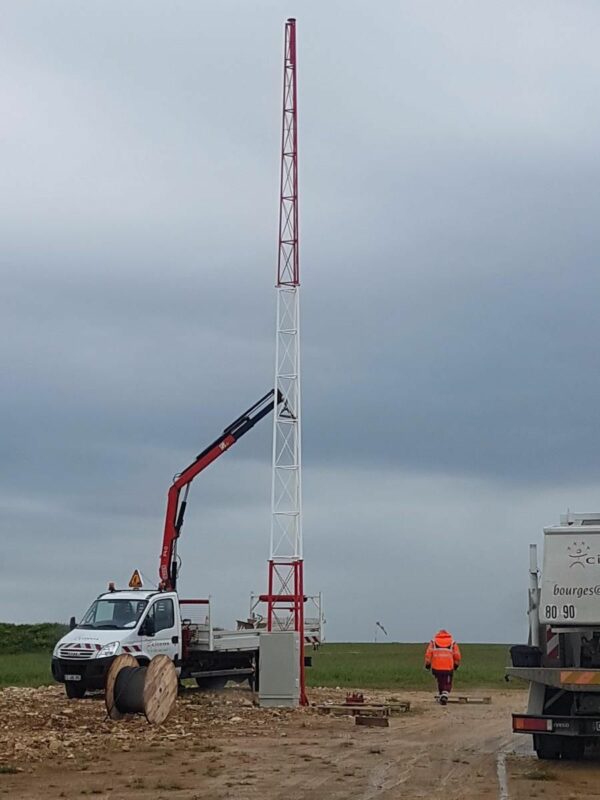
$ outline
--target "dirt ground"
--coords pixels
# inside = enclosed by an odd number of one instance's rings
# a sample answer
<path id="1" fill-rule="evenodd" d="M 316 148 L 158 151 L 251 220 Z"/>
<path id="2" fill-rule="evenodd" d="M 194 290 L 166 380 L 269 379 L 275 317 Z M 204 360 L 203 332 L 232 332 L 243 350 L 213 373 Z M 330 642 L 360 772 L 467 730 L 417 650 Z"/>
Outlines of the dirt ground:
<path id="1" fill-rule="evenodd" d="M 107 800 L 259 800 L 299 800 L 318 797 L 327 800 L 382 800 L 422 798 L 523 800 L 527 798 L 600 798 L 600 758 L 589 757 L 581 763 L 541 762 L 532 755 L 530 737 L 510 734 L 510 712 L 524 707 L 525 693 L 518 691 L 477 693 L 493 696 L 491 705 L 453 705 L 443 708 L 435 704 L 430 694 L 405 691 L 393 699 L 411 701 L 411 712 L 390 719 L 390 728 L 357 727 L 352 717 L 323 715 L 314 708 L 291 710 L 261 710 L 253 706 L 250 692 L 234 689 L 212 695 L 191 690 L 178 699 L 176 711 L 162 727 L 150 727 L 142 716 L 117 722 L 107 720 L 102 698 L 68 701 L 58 686 L 41 689 L 6 689 L 0 693 L 0 793 L 15 798 L 79 798 L 88 795 Z M 313 703 L 343 702 L 345 690 L 311 690 L 310 698 Z M 389 692 L 370 692 L 366 698 L 379 702 L 393 697 Z"/>

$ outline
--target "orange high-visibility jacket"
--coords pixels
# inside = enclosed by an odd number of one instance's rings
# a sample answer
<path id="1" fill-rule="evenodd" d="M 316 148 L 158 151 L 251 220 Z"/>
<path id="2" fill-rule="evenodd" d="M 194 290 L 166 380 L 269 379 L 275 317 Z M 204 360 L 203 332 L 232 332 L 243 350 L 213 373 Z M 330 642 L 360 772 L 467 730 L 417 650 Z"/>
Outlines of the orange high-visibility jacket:
<path id="1" fill-rule="evenodd" d="M 450 633 L 442 629 L 434 637 L 430 642 L 425 653 L 425 665 L 430 666 L 433 671 L 453 671 L 460 664 L 461 658 L 461 654 L 458 645 L 453 639 Z"/>

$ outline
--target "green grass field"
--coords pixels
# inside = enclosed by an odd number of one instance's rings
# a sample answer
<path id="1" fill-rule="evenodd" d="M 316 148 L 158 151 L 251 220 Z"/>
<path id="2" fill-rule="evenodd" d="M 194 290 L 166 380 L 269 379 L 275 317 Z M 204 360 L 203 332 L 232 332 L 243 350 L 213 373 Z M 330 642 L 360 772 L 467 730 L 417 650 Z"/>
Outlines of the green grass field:
<path id="1" fill-rule="evenodd" d="M 6 623 L 0 623 L 0 686 L 38 686 L 53 683 L 50 670 L 51 654 L 55 644 L 67 631 L 68 627 L 59 623 L 43 623 L 32 625 L 17 625 Z"/>
<path id="2" fill-rule="evenodd" d="M 310 686 L 397 689 L 431 689 L 433 682 L 431 676 L 423 668 L 424 644 L 374 644 L 334 643 L 324 645 L 318 652 L 306 651 L 313 658 L 313 666 L 307 670 L 307 680 Z M 0 625 L 0 686 L 37 686 L 51 684 L 50 662 L 53 645 L 64 632 L 64 626 L 14 626 Z M 508 653 L 508 645 L 490 644 L 466 644 L 461 647 L 464 661 L 455 679 L 455 688 L 482 687 L 508 688 L 518 686 L 516 682 L 504 683 L 504 670 Z"/>
<path id="3" fill-rule="evenodd" d="M 33 653 L 11 654 L 0 655 L 0 687 L 11 686 L 29 686 L 34 687 L 54 683 L 50 671 L 51 653 Z"/>
<path id="4" fill-rule="evenodd" d="M 310 686 L 367 688 L 430 689 L 433 684 L 432 676 L 422 667 L 426 644 L 367 644 L 336 643 L 324 645 L 318 653 L 307 652 L 313 656 L 313 667 L 307 670 L 307 679 Z M 507 684 L 504 680 L 504 669 L 507 662 L 509 644 L 466 644 L 461 646 L 463 662 L 455 678 L 455 689 L 471 687 L 517 688 L 517 682 Z"/>

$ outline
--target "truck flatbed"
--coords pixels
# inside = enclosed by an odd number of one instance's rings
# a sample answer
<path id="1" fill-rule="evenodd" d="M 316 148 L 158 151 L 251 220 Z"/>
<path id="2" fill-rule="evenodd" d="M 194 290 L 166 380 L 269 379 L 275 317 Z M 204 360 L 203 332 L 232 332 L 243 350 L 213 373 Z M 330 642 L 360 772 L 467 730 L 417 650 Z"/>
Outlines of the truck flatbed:
<path id="1" fill-rule="evenodd" d="M 506 675 L 533 683 L 537 683 L 569 691 L 580 691 L 584 688 L 586 692 L 600 692 L 600 670 L 594 670 L 567 668 L 531 667 L 511 667 L 506 668 Z"/>
<path id="2" fill-rule="evenodd" d="M 192 631 L 189 647 L 190 652 L 198 651 L 202 652 L 241 651 L 257 651 L 259 647 L 260 630 L 256 629 L 236 630 L 213 628 L 209 625 L 191 625 Z"/>

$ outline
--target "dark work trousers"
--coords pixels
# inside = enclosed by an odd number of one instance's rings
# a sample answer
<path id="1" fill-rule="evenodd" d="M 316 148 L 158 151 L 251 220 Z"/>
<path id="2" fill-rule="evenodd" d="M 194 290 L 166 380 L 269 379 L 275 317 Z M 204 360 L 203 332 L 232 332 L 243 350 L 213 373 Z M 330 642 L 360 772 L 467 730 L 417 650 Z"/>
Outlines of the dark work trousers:
<path id="1" fill-rule="evenodd" d="M 437 681 L 438 687 L 438 693 L 442 695 L 442 692 L 450 692 L 452 687 L 453 673 L 452 671 L 433 671 L 433 674 Z"/>

